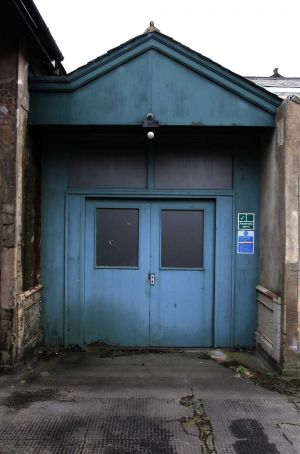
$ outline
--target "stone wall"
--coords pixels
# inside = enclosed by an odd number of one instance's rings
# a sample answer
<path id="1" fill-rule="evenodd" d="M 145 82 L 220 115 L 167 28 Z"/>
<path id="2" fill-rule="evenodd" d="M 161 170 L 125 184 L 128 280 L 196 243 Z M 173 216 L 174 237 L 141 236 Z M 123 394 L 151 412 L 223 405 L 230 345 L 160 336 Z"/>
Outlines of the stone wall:
<path id="1" fill-rule="evenodd" d="M 0 43 L 0 195 L 0 259 L 1 271 L 0 282 L 1 308 L 0 331 L 0 365 L 6 367 L 12 365 L 23 356 L 24 351 L 33 347 L 41 341 L 40 318 L 41 286 L 39 284 L 39 202 L 40 194 L 36 176 L 38 172 L 36 160 L 32 158 L 33 152 L 29 138 L 27 121 L 29 108 L 28 77 L 28 59 L 24 43 L 7 38 Z M 35 176 L 33 183 L 31 175 Z"/>
<path id="2" fill-rule="evenodd" d="M 300 104 L 287 98 L 278 109 L 276 120 L 276 129 L 274 134 L 270 133 L 265 136 L 262 147 L 261 189 L 260 260 L 260 276 L 257 301 L 258 305 L 258 329 L 256 335 L 256 341 L 266 352 L 280 364 L 283 372 L 289 374 L 300 374 L 300 309 L 299 292 L 300 288 L 299 271 L 299 185 L 300 169 L 299 165 L 300 151 Z M 280 350 L 277 344 L 278 330 L 280 324 Z"/>
<path id="3" fill-rule="evenodd" d="M 18 50 L 16 42 L 0 40 L 0 159 L 0 274 L 1 272 L 0 281 L 1 296 L 0 305 L 1 309 L 0 332 L 0 363 L 5 364 L 11 363 L 14 353 L 14 332 L 15 314 L 14 309 L 15 305 L 14 294 L 15 248 L 15 222 L 16 174 L 15 162 L 17 126 L 17 72 Z"/>
<path id="4" fill-rule="evenodd" d="M 28 133 L 24 150 L 23 159 L 24 165 L 23 169 L 22 208 L 22 259 L 23 281 L 23 289 L 26 290 L 35 287 L 40 281 L 40 229 L 41 207 L 41 180 L 40 149 L 39 144 L 37 139 L 33 139 Z"/>
<path id="5" fill-rule="evenodd" d="M 283 334 L 283 371 L 289 374 L 300 373 L 300 338 L 299 333 L 300 323 L 299 290 L 299 180 L 300 174 L 299 170 L 300 148 L 300 104 L 291 100 L 286 100 L 280 108 L 279 114 L 282 118 L 283 139 L 278 145 L 282 149 L 285 158 L 284 175 L 285 182 L 284 193 L 285 202 L 282 210 L 285 221 L 285 253 L 283 267 L 283 293 L 284 297 Z"/>
<path id="6" fill-rule="evenodd" d="M 259 284 L 281 297 L 282 295 L 282 288 L 283 270 L 282 266 L 284 255 L 284 238 L 285 232 L 284 223 L 284 219 L 282 215 L 282 207 L 284 203 L 284 155 L 278 148 L 278 137 L 279 133 L 277 127 L 277 131 L 266 132 L 262 137 L 261 150 L 261 166 L 260 197 L 260 277 Z"/>

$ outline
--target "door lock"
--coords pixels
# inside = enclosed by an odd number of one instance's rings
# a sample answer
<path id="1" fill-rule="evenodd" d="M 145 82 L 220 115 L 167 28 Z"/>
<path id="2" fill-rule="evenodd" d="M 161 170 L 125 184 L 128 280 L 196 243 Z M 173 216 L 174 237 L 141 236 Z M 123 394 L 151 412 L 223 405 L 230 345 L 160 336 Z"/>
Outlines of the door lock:
<path id="1" fill-rule="evenodd" d="M 155 273 L 149 273 L 148 277 L 150 281 L 150 285 L 153 285 L 151 286 L 155 285 Z"/>

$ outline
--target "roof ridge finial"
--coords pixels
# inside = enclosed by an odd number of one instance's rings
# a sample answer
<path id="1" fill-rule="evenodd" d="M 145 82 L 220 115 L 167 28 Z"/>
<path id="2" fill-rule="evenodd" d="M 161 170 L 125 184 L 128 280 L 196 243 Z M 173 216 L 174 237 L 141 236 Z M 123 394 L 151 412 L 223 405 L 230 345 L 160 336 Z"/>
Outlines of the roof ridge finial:
<path id="1" fill-rule="evenodd" d="M 150 21 L 149 27 L 145 30 L 144 34 L 152 32 L 160 32 L 160 30 L 159 29 L 155 27 L 154 22 L 155 21 Z"/>
<path id="2" fill-rule="evenodd" d="M 275 77 L 279 78 L 280 77 L 284 77 L 280 74 L 279 73 L 279 68 L 274 68 L 273 73 L 270 77 Z"/>

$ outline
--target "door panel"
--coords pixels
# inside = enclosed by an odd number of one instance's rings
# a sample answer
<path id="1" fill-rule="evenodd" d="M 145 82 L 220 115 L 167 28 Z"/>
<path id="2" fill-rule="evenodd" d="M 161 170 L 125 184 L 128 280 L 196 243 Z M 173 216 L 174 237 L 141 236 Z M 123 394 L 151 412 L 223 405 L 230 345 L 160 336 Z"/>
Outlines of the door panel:
<path id="1" fill-rule="evenodd" d="M 131 346 L 149 346 L 149 306 L 150 292 L 148 280 L 150 257 L 150 204 L 146 202 L 105 202 L 88 201 L 86 206 L 85 263 L 85 343 L 102 342 L 110 345 Z"/>
<path id="2" fill-rule="evenodd" d="M 86 206 L 85 251 L 85 282 L 84 289 L 85 311 L 85 343 L 100 342 L 112 345 L 132 347 L 150 346 L 195 347 L 213 345 L 213 284 L 214 254 L 214 202 L 151 202 L 101 201 L 87 200 Z M 152 272 L 155 280 L 148 279 Z"/>
<path id="3" fill-rule="evenodd" d="M 210 202 L 181 203 L 177 202 L 162 202 L 151 205 L 151 272 L 156 275 L 155 285 L 151 286 L 150 321 L 150 346 L 191 347 L 213 345 L 213 276 L 214 254 L 214 204 Z"/>

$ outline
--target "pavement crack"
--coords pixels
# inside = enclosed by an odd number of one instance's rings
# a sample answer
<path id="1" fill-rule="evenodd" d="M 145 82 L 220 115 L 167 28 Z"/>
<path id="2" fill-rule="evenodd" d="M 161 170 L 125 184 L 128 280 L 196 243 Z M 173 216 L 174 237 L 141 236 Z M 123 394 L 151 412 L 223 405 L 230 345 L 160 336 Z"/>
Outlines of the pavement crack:
<path id="1" fill-rule="evenodd" d="M 282 422 L 284 423 L 279 423 L 278 422 L 277 427 L 280 427 L 284 425 L 285 426 L 300 426 L 300 423 Z"/>
<path id="2" fill-rule="evenodd" d="M 288 399 L 294 407 L 299 414 L 300 412 L 300 401 L 298 399 L 298 395 L 296 399 L 289 396 L 288 397 L 287 395 Z"/>
<path id="3" fill-rule="evenodd" d="M 294 445 L 294 441 L 289 438 L 288 434 L 286 434 L 284 430 L 285 426 L 292 427 L 300 427 L 300 423 L 286 422 L 280 422 L 282 423 L 277 423 L 276 426 L 280 431 L 283 437 L 292 445 Z"/>
<path id="4" fill-rule="evenodd" d="M 218 454 L 215 446 L 212 426 L 210 420 L 205 411 L 204 405 L 201 398 L 197 398 L 194 394 L 193 389 L 191 389 L 191 394 L 180 399 L 179 404 L 191 409 L 192 415 L 188 417 L 183 417 L 178 420 L 181 424 L 183 431 L 188 435 L 193 436 L 197 436 L 201 440 L 202 444 L 201 448 L 202 454 Z"/>
<path id="5" fill-rule="evenodd" d="M 292 445 L 293 445 L 293 443 L 285 433 L 282 433 L 283 437 Z"/>

